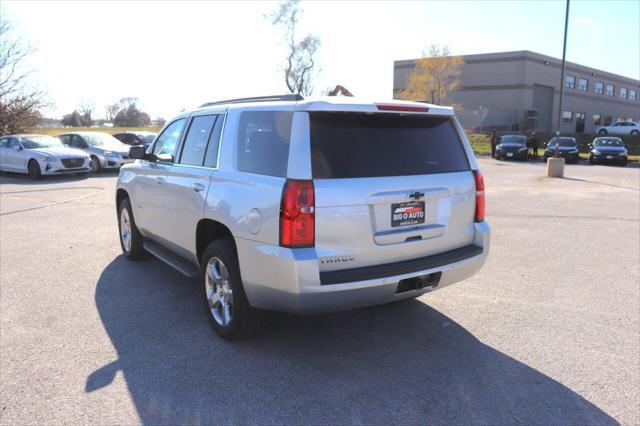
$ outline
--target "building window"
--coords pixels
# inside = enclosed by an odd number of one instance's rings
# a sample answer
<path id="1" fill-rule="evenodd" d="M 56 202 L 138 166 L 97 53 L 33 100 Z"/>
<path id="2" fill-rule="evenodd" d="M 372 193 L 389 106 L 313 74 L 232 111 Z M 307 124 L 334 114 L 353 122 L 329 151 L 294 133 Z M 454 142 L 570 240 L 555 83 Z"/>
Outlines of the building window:
<path id="1" fill-rule="evenodd" d="M 572 122 L 573 118 L 573 113 L 570 111 L 563 111 L 562 116 L 562 121 L 568 123 Z"/>
<path id="2" fill-rule="evenodd" d="M 574 89 L 575 87 L 575 80 L 576 80 L 575 76 L 570 75 L 566 75 L 565 78 L 565 87 L 568 88 Z"/>
<path id="3" fill-rule="evenodd" d="M 585 115 L 584 113 L 576 112 L 576 133 L 584 133 L 585 121 Z"/>
<path id="4" fill-rule="evenodd" d="M 604 126 L 608 126 L 610 125 L 612 121 L 612 117 L 607 115 L 605 116 L 604 117 L 603 124 Z"/>
<path id="5" fill-rule="evenodd" d="M 627 88 L 622 87 L 621 89 L 620 87 L 620 91 L 619 95 L 621 99 L 622 98 L 626 99 L 627 97 Z"/>
<path id="6" fill-rule="evenodd" d="M 593 114 L 592 117 L 592 124 L 595 126 L 600 126 L 601 124 L 601 115 L 599 114 Z"/>
<path id="7" fill-rule="evenodd" d="M 578 81 L 578 90 L 581 91 L 588 91 L 588 80 L 583 78 L 580 78 Z"/>
<path id="8" fill-rule="evenodd" d="M 635 101 L 637 96 L 637 91 L 634 89 L 630 89 L 629 91 L 629 95 L 628 99 L 631 101 Z"/>
<path id="9" fill-rule="evenodd" d="M 614 96 L 614 94 L 615 86 L 612 84 L 607 84 L 605 94 L 608 96 Z"/>
<path id="10" fill-rule="evenodd" d="M 603 93 L 604 83 L 600 81 L 596 81 L 595 84 L 594 88 L 594 92 L 597 94 L 601 94 Z"/>

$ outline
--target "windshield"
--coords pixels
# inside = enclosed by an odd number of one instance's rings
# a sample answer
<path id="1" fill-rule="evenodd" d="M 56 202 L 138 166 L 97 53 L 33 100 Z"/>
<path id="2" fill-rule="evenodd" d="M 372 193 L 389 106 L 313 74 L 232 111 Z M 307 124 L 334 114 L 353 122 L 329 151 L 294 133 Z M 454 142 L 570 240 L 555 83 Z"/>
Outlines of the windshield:
<path id="1" fill-rule="evenodd" d="M 560 147 L 575 147 L 577 144 L 575 139 L 571 138 L 565 138 L 561 137 L 560 140 Z M 555 146 L 556 142 L 556 138 L 552 138 L 549 143 L 549 146 Z"/>
<path id="2" fill-rule="evenodd" d="M 500 142 L 503 144 L 519 144 L 523 145 L 526 144 L 526 137 L 524 136 L 512 135 L 506 135 L 502 137 Z"/>
<path id="3" fill-rule="evenodd" d="M 59 139 L 49 136 L 41 135 L 43 136 L 35 136 L 21 137 L 20 141 L 25 149 L 51 148 L 54 147 L 63 147 L 63 146 Z"/>
<path id="4" fill-rule="evenodd" d="M 86 133 L 82 134 L 83 138 L 87 141 L 87 143 L 93 146 L 102 147 L 110 146 L 115 147 L 120 147 L 122 143 L 112 136 L 107 134 L 101 133 Z"/>
<path id="5" fill-rule="evenodd" d="M 595 146 L 612 146 L 619 147 L 623 146 L 623 141 L 617 138 L 606 138 L 604 139 L 596 139 L 595 142 Z"/>
<path id="6" fill-rule="evenodd" d="M 157 135 L 158 134 L 151 134 L 141 135 L 145 143 L 152 143 Z"/>

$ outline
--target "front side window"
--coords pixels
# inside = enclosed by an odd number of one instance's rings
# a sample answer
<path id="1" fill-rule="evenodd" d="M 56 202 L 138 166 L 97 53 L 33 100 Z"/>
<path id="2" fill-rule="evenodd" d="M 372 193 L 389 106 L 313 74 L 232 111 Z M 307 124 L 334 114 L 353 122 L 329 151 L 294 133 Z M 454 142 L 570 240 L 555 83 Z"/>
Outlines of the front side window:
<path id="1" fill-rule="evenodd" d="M 293 113 L 285 111 L 246 111 L 241 113 L 238 131 L 237 152 L 237 160 L 238 170 L 252 173 L 285 177 L 287 172 L 290 138 Z"/>
<path id="2" fill-rule="evenodd" d="M 184 117 L 175 121 L 168 126 L 157 139 L 153 148 L 153 154 L 157 156 L 160 155 L 170 155 L 175 156 L 176 147 L 180 139 L 180 136 L 184 127 L 186 120 Z"/>
<path id="3" fill-rule="evenodd" d="M 203 166 L 205 154 L 208 142 L 217 117 L 217 115 L 205 115 L 193 117 L 186 136 L 179 164 Z"/>
<path id="4" fill-rule="evenodd" d="M 637 97 L 637 91 L 634 89 L 630 89 L 629 92 L 629 97 L 628 97 L 630 101 L 635 101 Z"/>
<path id="5" fill-rule="evenodd" d="M 580 77 L 578 85 L 578 89 L 581 91 L 588 91 L 588 80 Z"/>
<path id="6" fill-rule="evenodd" d="M 469 164 L 461 142 L 450 118 L 418 115 L 386 114 L 374 114 L 350 112 L 310 112 L 312 174 L 315 179 L 365 178 L 378 177 L 420 175 L 469 171 Z"/>
<path id="7" fill-rule="evenodd" d="M 603 93 L 604 83 L 600 81 L 596 81 L 595 84 L 594 88 L 594 92 L 597 94 L 601 94 Z"/>
<path id="8" fill-rule="evenodd" d="M 606 87 L 605 94 L 608 96 L 614 96 L 614 92 L 615 88 L 613 84 L 607 84 Z"/>
<path id="9" fill-rule="evenodd" d="M 573 113 L 570 111 L 563 111 L 562 116 L 562 121 L 565 122 L 572 122 L 573 118 Z"/>
<path id="10" fill-rule="evenodd" d="M 623 87 L 624 88 L 620 88 L 620 92 L 619 94 L 620 98 L 624 98 L 625 100 L 627 97 L 628 89 Z"/>
<path id="11" fill-rule="evenodd" d="M 592 117 L 592 124 L 596 126 L 602 125 L 601 124 L 601 115 L 599 114 L 593 114 Z"/>
<path id="12" fill-rule="evenodd" d="M 576 80 L 575 76 L 570 75 L 566 75 L 565 78 L 565 87 L 567 88 L 571 88 L 571 89 L 575 88 L 575 80 Z"/>

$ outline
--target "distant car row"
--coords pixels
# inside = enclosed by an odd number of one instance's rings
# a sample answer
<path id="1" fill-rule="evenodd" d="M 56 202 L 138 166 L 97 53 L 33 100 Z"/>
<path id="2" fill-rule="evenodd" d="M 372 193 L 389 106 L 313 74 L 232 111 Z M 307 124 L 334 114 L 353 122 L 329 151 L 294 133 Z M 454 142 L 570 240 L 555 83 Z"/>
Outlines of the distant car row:
<path id="1" fill-rule="evenodd" d="M 43 135 L 28 134 L 12 135 L 0 137 L 0 171 L 5 171 L 28 174 L 32 179 L 37 179 L 44 175 L 51 175 L 72 173 L 83 174 L 90 172 L 98 172 L 104 169 L 116 169 L 129 162 L 134 161 L 129 158 L 129 146 L 140 145 L 147 147 L 157 135 L 149 132 L 124 132 L 114 135 L 98 132 L 72 132 L 62 134 L 55 137 Z"/>
<path id="2" fill-rule="evenodd" d="M 606 126 L 602 126 L 597 129 L 597 133 L 600 135 L 640 135 L 640 123 L 631 121 L 622 121 Z"/>
<path id="3" fill-rule="evenodd" d="M 603 137 L 597 137 L 590 145 L 589 160 L 591 164 L 600 163 L 612 163 L 626 165 L 628 160 L 628 149 L 620 138 L 616 137 L 607 136 Z M 496 159 L 510 159 L 527 160 L 529 157 L 529 148 L 527 145 L 527 137 L 524 135 L 503 135 L 496 147 Z M 542 157 L 544 161 L 555 155 L 557 149 L 557 154 L 568 162 L 573 163 L 577 163 L 580 159 L 578 145 L 576 139 L 572 137 L 560 137 L 559 145 L 558 147 L 554 136 L 547 144 Z"/>

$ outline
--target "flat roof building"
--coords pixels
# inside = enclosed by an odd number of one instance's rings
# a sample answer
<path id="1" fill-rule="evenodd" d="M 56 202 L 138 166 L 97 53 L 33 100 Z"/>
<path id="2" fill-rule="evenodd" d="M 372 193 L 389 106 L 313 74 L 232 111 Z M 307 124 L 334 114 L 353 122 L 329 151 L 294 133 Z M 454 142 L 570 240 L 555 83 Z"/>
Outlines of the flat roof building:
<path id="1" fill-rule="evenodd" d="M 456 113 L 465 129 L 488 130 L 494 127 L 501 131 L 514 131 L 535 130 L 552 133 L 556 128 L 561 60 L 526 50 L 522 51 L 467 55 L 462 56 L 464 62 L 460 67 L 459 88 L 448 96 L 448 101 L 462 106 Z M 640 81 L 574 63 L 566 62 L 561 132 L 570 133 L 594 133 L 598 126 L 625 120 L 639 121 L 640 117 Z M 408 78 L 415 68 L 415 59 L 394 61 L 394 96 L 407 85 Z"/>

